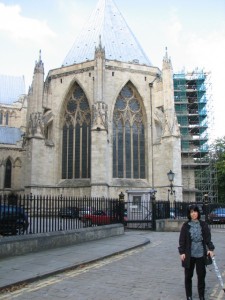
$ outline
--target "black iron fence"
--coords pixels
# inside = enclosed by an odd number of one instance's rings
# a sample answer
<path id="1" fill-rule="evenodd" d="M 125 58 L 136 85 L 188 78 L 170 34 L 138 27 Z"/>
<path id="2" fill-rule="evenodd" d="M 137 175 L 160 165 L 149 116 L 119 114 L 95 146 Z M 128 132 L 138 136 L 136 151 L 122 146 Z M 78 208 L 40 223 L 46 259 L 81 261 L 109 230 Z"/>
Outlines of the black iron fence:
<path id="1" fill-rule="evenodd" d="M 146 229 L 156 229 L 156 219 L 187 219 L 187 209 L 192 204 L 198 204 L 202 216 L 211 226 L 216 227 L 225 228 L 225 204 L 211 203 L 201 203 L 158 201 L 123 202 L 123 199 L 115 199 L 79 197 L 49 196 L 35 196 L 31 194 L 24 196 L 11 194 L 0 196 L 0 235 L 4 236 L 13 235 L 45 233 L 57 231 L 77 229 L 91 226 L 106 225 L 116 223 L 122 223 L 129 228 Z"/>
<path id="2" fill-rule="evenodd" d="M 20 234 L 31 234 L 52 232 L 57 231 L 77 229 L 90 226 L 106 225 L 116 223 L 124 223 L 124 201 L 117 199 L 95 198 L 84 197 L 80 198 L 59 196 L 35 196 L 31 194 L 26 196 L 14 195 L 8 195 L 0 196 L 0 235 L 4 236 Z"/>
<path id="3" fill-rule="evenodd" d="M 205 220 L 211 227 L 225 228 L 225 203 L 219 203 L 197 202 L 179 202 L 173 201 L 175 202 L 163 201 L 157 201 L 153 206 L 153 219 L 162 219 L 166 218 L 177 219 L 187 219 L 187 212 L 190 205 L 198 205 L 201 215 L 201 219 Z"/>
<path id="4" fill-rule="evenodd" d="M 126 202 L 125 206 L 127 210 L 127 224 L 128 228 L 137 229 L 147 229 L 156 230 L 156 220 L 163 219 L 180 219 L 187 220 L 187 212 L 190 205 L 194 204 L 198 205 L 199 209 L 201 213 L 201 218 L 207 221 L 210 226 L 213 227 L 225 228 L 225 204 L 196 202 L 178 202 L 162 201 L 158 200 L 153 202 L 145 201 L 141 201 L 137 203 L 131 202 Z"/>

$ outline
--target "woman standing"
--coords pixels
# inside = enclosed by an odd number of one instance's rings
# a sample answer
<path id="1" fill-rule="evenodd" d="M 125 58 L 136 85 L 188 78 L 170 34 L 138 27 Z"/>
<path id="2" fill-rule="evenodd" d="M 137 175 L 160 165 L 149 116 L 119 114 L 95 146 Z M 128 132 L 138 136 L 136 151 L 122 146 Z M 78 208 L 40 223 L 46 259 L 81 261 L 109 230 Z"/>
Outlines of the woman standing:
<path id="1" fill-rule="evenodd" d="M 205 264 L 207 255 L 214 256 L 213 250 L 215 248 L 211 240 L 211 233 L 209 228 L 206 222 L 200 220 L 200 213 L 199 209 L 197 205 L 190 205 L 188 211 L 188 221 L 184 223 L 181 229 L 179 240 L 179 246 L 178 248 L 183 268 L 184 266 L 185 281 L 185 285 L 186 295 L 188 300 L 192 300 L 192 279 L 195 267 L 196 265 L 196 270 L 198 282 L 198 292 L 200 300 L 205 300 L 205 283 L 206 269 Z"/>

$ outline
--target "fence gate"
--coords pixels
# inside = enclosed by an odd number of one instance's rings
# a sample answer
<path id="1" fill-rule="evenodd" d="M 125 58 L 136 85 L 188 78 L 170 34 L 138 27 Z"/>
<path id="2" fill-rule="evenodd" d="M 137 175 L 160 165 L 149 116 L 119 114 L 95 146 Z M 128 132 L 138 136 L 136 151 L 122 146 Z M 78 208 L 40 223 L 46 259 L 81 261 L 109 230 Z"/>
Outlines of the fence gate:
<path id="1" fill-rule="evenodd" d="M 127 228 L 132 229 L 153 229 L 152 222 L 152 204 L 149 200 L 144 201 L 134 197 L 133 201 L 131 202 L 126 202 L 125 206 L 127 210 Z"/>
<path id="2" fill-rule="evenodd" d="M 136 191 L 136 194 L 129 195 L 129 201 L 125 203 L 125 208 L 127 211 L 127 228 L 132 229 L 147 229 L 156 230 L 156 220 L 161 219 L 178 219 L 187 220 L 187 212 L 190 205 L 198 205 L 201 215 L 201 219 L 206 221 L 210 226 L 212 228 L 216 228 L 225 229 L 225 204 L 217 203 L 186 202 L 172 202 L 160 200 L 154 201 L 155 200 L 152 195 L 143 194 L 139 196 Z"/>

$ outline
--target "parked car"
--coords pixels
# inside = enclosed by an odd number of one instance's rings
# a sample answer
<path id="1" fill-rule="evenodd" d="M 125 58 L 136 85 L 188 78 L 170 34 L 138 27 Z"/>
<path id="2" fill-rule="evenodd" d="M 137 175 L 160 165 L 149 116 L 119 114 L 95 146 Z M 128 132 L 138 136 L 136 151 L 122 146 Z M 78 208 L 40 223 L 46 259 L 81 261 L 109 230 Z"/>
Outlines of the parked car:
<path id="1" fill-rule="evenodd" d="M 90 214 L 94 211 L 95 211 L 93 208 L 85 207 L 81 208 L 79 210 L 79 217 L 81 218 L 85 215 Z"/>
<path id="2" fill-rule="evenodd" d="M 208 216 L 208 220 L 210 224 L 217 223 L 225 223 L 225 208 L 216 208 L 215 210 L 214 208 Z"/>
<path id="3" fill-rule="evenodd" d="M 68 207 L 60 209 L 59 214 L 60 217 L 63 218 L 79 218 L 79 209 L 75 207 Z"/>
<path id="4" fill-rule="evenodd" d="M 98 225 L 96 226 L 103 225 L 107 225 L 112 223 L 117 220 L 114 215 L 111 215 L 107 213 L 102 210 L 96 210 L 94 211 L 90 212 L 92 213 L 84 214 L 81 218 L 81 219 L 86 227 L 89 227 L 93 225 Z M 125 215 L 124 214 L 124 218 L 125 226 L 127 221 L 127 216 Z M 124 213 L 126 214 L 126 210 Z"/>
<path id="5" fill-rule="evenodd" d="M 112 218 L 103 211 L 101 210 L 97 210 L 95 211 L 89 212 L 85 214 L 85 212 L 81 217 L 81 221 L 84 223 L 85 227 L 91 227 L 93 225 L 105 225 L 110 224 L 111 219 Z"/>
<path id="6" fill-rule="evenodd" d="M 12 205 L 0 205 L 0 234 L 3 235 L 12 235 L 21 234 L 25 232 L 29 226 L 28 217 L 23 208 L 21 207 L 16 206 Z"/>

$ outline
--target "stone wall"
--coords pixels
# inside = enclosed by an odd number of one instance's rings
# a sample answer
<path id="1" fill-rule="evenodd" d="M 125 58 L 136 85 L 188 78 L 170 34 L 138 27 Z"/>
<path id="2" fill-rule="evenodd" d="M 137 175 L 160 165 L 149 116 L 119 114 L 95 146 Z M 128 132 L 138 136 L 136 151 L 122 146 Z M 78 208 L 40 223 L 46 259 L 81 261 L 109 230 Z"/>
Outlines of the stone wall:
<path id="1" fill-rule="evenodd" d="M 5 257 L 22 255 L 28 253 L 52 249 L 65 246 L 74 245 L 83 242 L 91 241 L 100 239 L 124 234 L 124 226 L 120 224 L 115 224 L 111 225 L 85 228 L 73 230 L 39 234 L 7 237 L 0 237 L 0 259 Z"/>
<path id="2" fill-rule="evenodd" d="M 183 224 L 186 220 L 187 219 L 159 219 L 161 220 L 156 220 L 156 231 L 161 232 L 167 231 L 168 232 L 178 232 L 180 231 Z"/>

